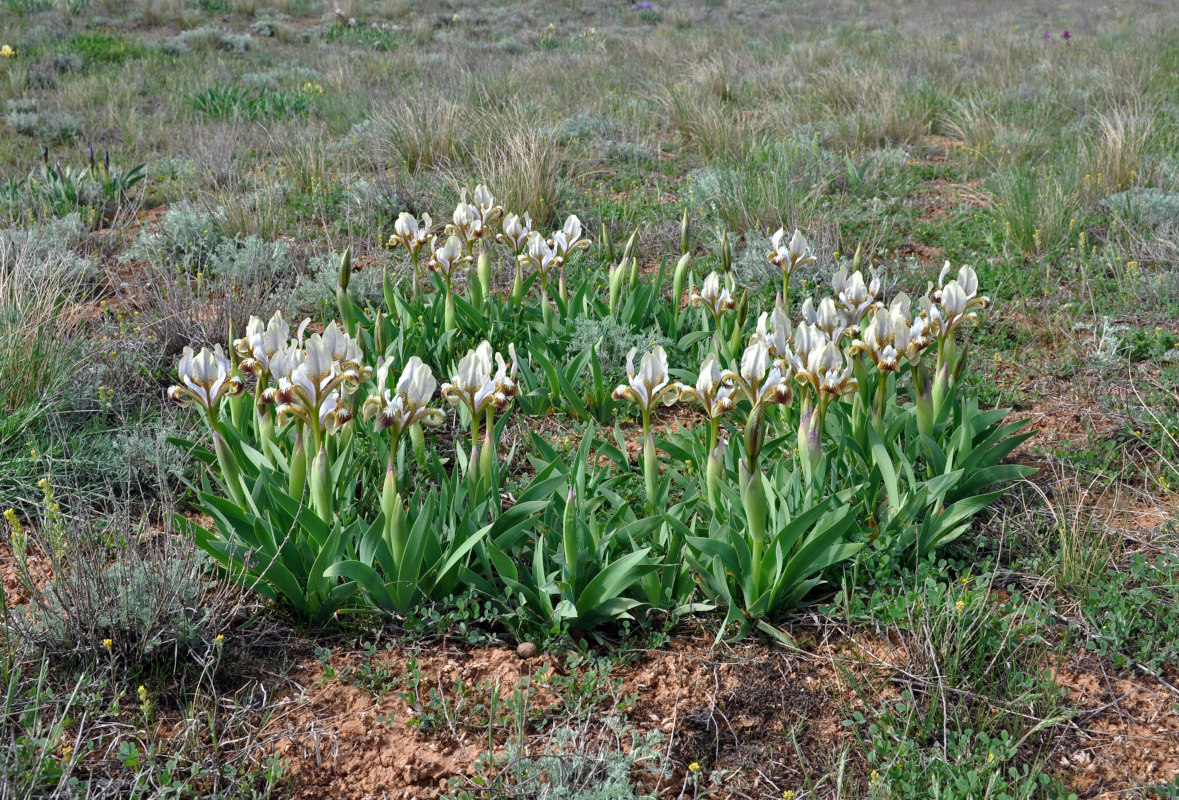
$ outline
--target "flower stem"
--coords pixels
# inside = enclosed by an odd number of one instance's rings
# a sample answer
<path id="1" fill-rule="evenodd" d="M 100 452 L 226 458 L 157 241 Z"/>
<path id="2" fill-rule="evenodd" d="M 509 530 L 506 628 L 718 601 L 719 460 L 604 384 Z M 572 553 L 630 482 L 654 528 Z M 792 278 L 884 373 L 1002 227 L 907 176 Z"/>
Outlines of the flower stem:
<path id="1" fill-rule="evenodd" d="M 523 299 L 523 287 L 524 283 L 523 268 L 520 262 L 517 260 L 515 279 L 513 285 L 512 294 L 511 296 L 513 305 L 519 308 Z"/>
<path id="2" fill-rule="evenodd" d="M 644 471 L 645 485 L 648 502 L 648 513 L 654 515 L 656 507 L 658 491 L 658 467 L 655 447 L 652 434 L 648 433 L 645 438 L 644 445 Z"/>
<path id="3" fill-rule="evenodd" d="M 548 297 L 547 288 L 547 277 L 542 274 L 541 279 L 540 301 L 542 313 L 542 317 L 545 333 L 551 335 L 552 331 L 552 313 Z"/>
<path id="4" fill-rule="evenodd" d="M 719 418 L 713 416 L 710 420 L 710 427 L 709 448 L 705 471 L 706 492 L 709 505 L 715 512 L 717 507 L 719 491 L 719 478 L 721 466 L 719 451 Z"/>
<path id="5" fill-rule="evenodd" d="M 415 249 L 412 253 L 412 298 L 415 303 L 421 298 L 421 280 L 419 263 L 420 255 Z M 390 307 L 390 313 L 394 313 L 394 309 Z"/>
<path id="6" fill-rule="evenodd" d="M 742 458 L 740 464 L 743 480 L 742 498 L 748 529 L 751 557 L 750 570 L 760 595 L 760 576 L 766 524 L 766 497 L 761 475 L 756 464 L 746 464 L 746 459 Z"/>
<path id="7" fill-rule="evenodd" d="M 887 390 L 888 372 L 884 371 L 878 371 L 878 377 L 879 379 L 877 387 L 875 409 L 875 417 L 878 424 L 882 424 L 884 417 L 884 409 Z"/>
<path id="8" fill-rule="evenodd" d="M 240 472 L 235 458 L 228 444 L 218 431 L 214 427 L 213 434 L 214 449 L 220 470 L 228 492 L 235 503 L 243 509 L 247 507 L 244 493 L 242 488 Z"/>
<path id="9" fill-rule="evenodd" d="M 456 327 L 455 303 L 450 279 L 448 277 L 445 282 L 446 295 L 444 313 L 444 331 L 453 331 Z"/>
<path id="10" fill-rule="evenodd" d="M 329 461 L 326 449 L 321 445 L 313 461 L 310 473 L 311 500 L 313 510 L 323 521 L 330 521 L 332 517 L 332 504 Z"/>
<path id="11" fill-rule="evenodd" d="M 399 521 L 400 501 L 394 456 L 392 450 L 387 465 L 381 498 L 381 507 L 384 517 L 384 533 L 386 542 L 394 558 L 395 563 L 400 563 L 405 544 L 403 518 Z"/>
<path id="12" fill-rule="evenodd" d="M 495 490 L 494 479 L 494 468 L 497 464 L 497 449 L 494 434 L 494 407 L 489 407 L 486 412 L 484 438 L 480 464 L 480 479 L 488 482 L 489 489 Z"/>

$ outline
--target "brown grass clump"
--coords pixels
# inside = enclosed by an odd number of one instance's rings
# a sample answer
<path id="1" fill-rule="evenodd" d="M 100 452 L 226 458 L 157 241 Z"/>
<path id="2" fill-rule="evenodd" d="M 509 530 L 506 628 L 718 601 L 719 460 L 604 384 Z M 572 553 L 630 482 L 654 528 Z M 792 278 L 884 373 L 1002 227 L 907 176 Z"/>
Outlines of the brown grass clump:
<path id="1" fill-rule="evenodd" d="M 449 99 L 428 97 L 420 99 L 410 98 L 396 101 L 390 106 L 377 112 L 374 116 L 381 136 L 397 162 L 410 172 L 422 171 L 460 158 L 464 152 L 464 142 L 470 117 L 464 107 Z"/>
<path id="2" fill-rule="evenodd" d="M 1086 178 L 1083 188 L 1088 198 L 1093 201 L 1144 183 L 1147 177 L 1143 154 L 1152 129 L 1151 119 L 1134 114 L 1114 111 L 1108 114 L 1098 114 L 1096 135 L 1083 144 L 1080 158 L 1085 167 Z"/>
<path id="3" fill-rule="evenodd" d="M 566 190 L 569 165 L 566 155 L 556 146 L 550 133 L 528 125 L 521 110 L 517 109 L 508 115 L 500 136 L 492 135 L 494 130 L 488 130 L 485 137 L 486 147 L 476 154 L 476 175 L 485 176 L 488 185 L 493 187 L 505 208 L 514 209 L 513 213 L 529 213 L 536 224 L 553 223 L 556 219 Z"/>
<path id="4" fill-rule="evenodd" d="M 81 321 L 76 315 L 62 313 L 61 298 L 76 292 L 79 278 L 69 276 L 59 265 L 64 252 L 54 250 L 41 255 L 31 241 L 15 247 L 0 247 L 0 395 L 0 413 L 5 419 L 5 425 L 0 428 L 0 444 L 5 436 L 13 436 L 44 414 L 48 404 L 73 376 L 72 371 Z"/>

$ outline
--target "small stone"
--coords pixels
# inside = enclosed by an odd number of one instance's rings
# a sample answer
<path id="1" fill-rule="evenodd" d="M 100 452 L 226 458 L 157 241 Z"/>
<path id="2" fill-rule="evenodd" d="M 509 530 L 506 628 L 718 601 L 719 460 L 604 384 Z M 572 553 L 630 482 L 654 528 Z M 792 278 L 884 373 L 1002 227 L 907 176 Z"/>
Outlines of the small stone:
<path id="1" fill-rule="evenodd" d="M 529 659 L 535 656 L 538 652 L 535 644 L 531 642 L 520 642 L 517 648 L 517 655 L 522 659 Z"/>

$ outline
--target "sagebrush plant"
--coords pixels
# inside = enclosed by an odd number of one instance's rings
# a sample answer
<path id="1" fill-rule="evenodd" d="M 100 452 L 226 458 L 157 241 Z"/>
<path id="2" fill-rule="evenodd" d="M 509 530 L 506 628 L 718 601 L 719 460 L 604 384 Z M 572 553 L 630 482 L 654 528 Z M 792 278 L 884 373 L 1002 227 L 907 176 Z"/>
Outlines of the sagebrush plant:
<path id="1" fill-rule="evenodd" d="M 696 291 L 686 250 L 672 284 L 692 290 L 687 311 L 664 299 L 665 267 L 650 281 L 639 275 L 632 240 L 607 278 L 608 300 L 600 298 L 601 277 L 589 272 L 570 283 L 566 262 L 590 246 L 576 215 L 546 238 L 528 215 L 507 214 L 486 186 L 477 186 L 469 203 L 465 192 L 445 228 L 434 236 L 432 217 L 403 214 L 389 243 L 411 259 L 408 296 L 390 271 L 383 273 L 381 297 L 358 301 L 349 291 L 353 270 L 348 252 L 341 259 L 333 320 L 311 334 L 306 320 L 294 330 L 282 315 L 252 319 L 232 348 L 186 349 L 172 397 L 203 412 L 214 450 L 185 445 L 215 470 L 198 493 L 217 531 L 177 520 L 238 579 L 314 620 L 365 607 L 401 614 L 470 586 L 541 627 L 589 630 L 652 608 L 678 612 L 721 605 L 741 636 L 799 603 L 868 540 L 902 558 L 920 558 L 968 530 L 969 520 L 998 494 L 987 489 L 1025 473 L 999 462 L 1023 439 L 999 412 L 982 412 L 964 392 L 965 331 L 989 305 L 971 268 L 945 269 L 918 303 L 901 294 L 885 304 L 879 276 L 843 266 L 830 280 L 834 296 L 797 303 L 790 296 L 792 274 L 815 259 L 802 233 L 777 231 L 766 257 L 781 279 L 777 300 L 758 316 L 713 271 Z M 534 474 L 506 505 L 501 440 L 514 406 L 516 415 L 561 410 L 587 422 L 573 463 L 534 436 Z M 650 330 L 670 344 L 634 345 L 627 356 L 627 382 L 611 391 L 595 346 L 566 363 L 568 342 L 607 321 L 616 328 Z M 639 412 L 643 504 L 634 504 L 627 432 L 616 423 L 612 442 L 595 431 L 630 405 Z M 658 438 L 654 423 L 687 398 L 702 406 L 710 423 Z M 493 292 L 489 264 L 497 247 L 520 265 L 512 293 Z M 445 423 L 463 428 L 451 452 L 430 447 L 424 428 Z M 704 362 L 694 386 L 673 378 L 672 356 L 681 364 Z M 423 292 L 418 273 L 427 251 L 434 292 Z M 436 390 L 453 411 L 433 405 Z M 691 240 L 685 215 L 680 245 Z"/>
<path id="2" fill-rule="evenodd" d="M 189 343 L 210 344 L 227 342 L 232 335 L 243 330 L 258 299 L 280 306 L 316 310 L 334 289 L 325 289 L 317 268 L 324 260 L 312 258 L 309 263 L 284 240 L 269 242 L 255 236 L 225 237 L 214 217 L 183 206 L 166 214 L 160 231 L 142 233 L 124 257 L 147 275 L 143 287 L 155 312 L 132 320 L 133 326 L 120 319 L 120 330 L 126 342 L 138 335 L 155 344 L 143 366 L 154 372 L 153 355 L 171 359 Z"/>
<path id="3" fill-rule="evenodd" d="M 78 116 L 66 111 L 39 109 L 34 101 L 8 101 L 7 126 L 16 132 L 44 143 L 65 144 L 73 141 L 82 133 L 82 121 Z"/>
<path id="4" fill-rule="evenodd" d="M 610 318 L 577 317 L 573 321 L 567 352 L 571 358 L 593 349 L 603 371 L 609 379 L 620 379 L 625 377 L 626 355 L 634 348 L 649 348 L 654 342 L 665 348 L 673 346 L 673 342 L 657 330 L 634 331 Z"/>
<path id="5" fill-rule="evenodd" d="M 1167 192 L 1157 188 L 1131 188 L 1110 194 L 1102 199 L 1102 205 L 1125 221 L 1149 228 L 1171 224 L 1179 218 L 1179 194 Z"/>
<path id="6" fill-rule="evenodd" d="M 63 277 L 71 283 L 85 282 L 93 278 L 94 266 L 91 260 L 77 253 L 76 249 L 84 239 L 86 231 L 81 215 L 75 212 L 59 218 L 51 219 L 26 227 L 14 227 L 0 230 L 0 251 L 5 252 L 3 258 L 11 263 L 19 259 L 31 264 L 29 276 L 35 280 L 42 280 L 41 272 L 49 273 L 42 279 L 49 284 Z"/>
<path id="7" fill-rule="evenodd" d="M 181 203 L 170 208 L 160 221 L 157 230 L 145 230 L 126 251 L 123 257 L 125 261 L 142 261 L 161 266 L 169 266 L 180 272 L 198 272 L 202 270 L 212 255 L 226 240 L 217 214 L 191 203 Z"/>
<path id="8" fill-rule="evenodd" d="M 475 781 L 452 781 L 451 800 L 469 800 L 480 797 L 526 798 L 540 796 L 554 800 L 643 800 L 655 796 L 639 787 L 653 777 L 665 777 L 670 770 L 662 747 L 665 737 L 659 730 L 641 734 L 617 716 L 607 715 L 600 725 L 561 726 L 550 733 L 543 749 L 531 744 L 518 732 L 502 755 L 486 751 L 479 760 L 479 773 Z M 520 704 L 519 698 L 504 698 L 509 711 L 516 711 Z"/>
<path id="9" fill-rule="evenodd" d="M 56 475 L 47 472 L 37 483 L 41 495 L 35 509 L 25 517 L 36 525 L 28 529 L 12 508 L 4 513 L 5 530 L 14 558 L 14 577 L 28 595 L 28 602 L 6 614 L 6 634 L 14 633 L 55 659 L 67 657 L 101 667 L 114 656 L 139 669 L 153 668 L 170 674 L 208 655 L 215 635 L 233 625 L 242 589 L 224 583 L 217 585 L 209 577 L 204 554 L 182 539 L 165 536 L 149 542 L 141 530 L 128 530 L 121 518 L 100 516 L 86 522 L 72 516 L 62 505 L 71 489 L 60 484 Z M 112 562 L 111 552 L 120 554 Z"/>
<path id="10" fill-rule="evenodd" d="M 108 565 L 97 535 L 80 537 L 88 547 L 66 549 L 52 558 L 62 577 L 42 590 L 33 588 L 33 601 L 28 614 L 14 618 L 23 637 L 49 653 L 91 660 L 98 665 L 114 656 L 138 669 L 171 672 L 200 663 L 215 645 L 215 638 L 234 623 L 235 590 L 210 581 L 204 555 L 185 542 L 169 551 L 154 546 L 126 548 L 119 561 Z"/>
<path id="11" fill-rule="evenodd" d="M 143 538 L 142 531 L 117 527 L 124 508 L 99 524 L 70 518 L 53 509 L 54 494 L 48 492 L 34 529 L 25 528 L 12 510 L 4 513 L 0 526 L 14 550 L 14 579 L 30 596 L 23 605 L 4 605 L 0 640 L 0 791 L 12 798 L 75 797 L 88 791 L 104 796 L 104 776 L 118 774 L 119 790 L 145 795 L 199 793 L 212 797 L 241 796 L 243 781 L 254 786 L 252 797 L 268 797 L 283 773 L 280 762 L 271 758 L 261 770 L 221 740 L 221 728 L 240 731 L 253 743 L 271 711 L 238 709 L 225 716 L 221 682 L 234 680 L 237 658 L 233 648 L 246 628 L 245 620 L 258 605 L 240 587 L 218 582 L 208 573 L 205 556 L 186 541 L 166 536 L 153 541 Z M 172 696 L 184 697 L 188 708 L 177 737 L 155 737 L 151 729 Z"/>

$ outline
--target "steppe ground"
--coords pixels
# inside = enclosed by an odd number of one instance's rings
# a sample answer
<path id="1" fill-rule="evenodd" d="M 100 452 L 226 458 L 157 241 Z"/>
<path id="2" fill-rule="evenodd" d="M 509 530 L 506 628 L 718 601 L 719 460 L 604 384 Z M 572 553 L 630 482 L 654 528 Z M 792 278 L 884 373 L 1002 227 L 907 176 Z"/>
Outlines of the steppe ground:
<path id="1" fill-rule="evenodd" d="M 0 13 L 0 277 L 0 503 L 32 533 L 30 569 L 17 569 L 5 526 L 0 797 L 883 797 L 1179 797 L 1179 528 L 1179 6 L 1170 2 L 792 2 L 716 0 L 574 3 L 354 0 L 336 6 L 305 0 L 2 0 Z M 460 189 L 481 182 L 547 227 L 573 212 L 620 243 L 637 227 L 644 269 L 679 256 L 680 214 L 687 208 L 703 264 L 716 257 L 716 231 L 731 230 L 739 283 L 764 281 L 770 230 L 800 227 L 823 264 L 859 249 L 890 283 L 921 286 L 947 261 L 974 266 L 995 305 L 971 343 L 975 387 L 984 405 L 1012 407 L 1038 431 L 1015 457 L 1038 471 L 999 502 L 985 525 L 917 571 L 816 600 L 784 622 L 794 648 L 755 638 L 714 648 L 715 619 L 623 630 L 601 642 L 544 641 L 529 660 L 475 605 L 395 624 L 367 620 L 308 630 L 247 592 L 217 583 L 167 524 L 198 474 L 166 440 L 194 433 L 194 419 L 164 402 L 181 346 L 224 341 L 260 308 L 321 315 L 333 300 L 339 253 L 351 247 L 360 292 L 376 290 L 383 265 L 404 259 L 383 247 L 401 210 L 447 217 Z M 121 601 L 142 622 L 142 640 L 105 643 L 101 633 Z"/>

